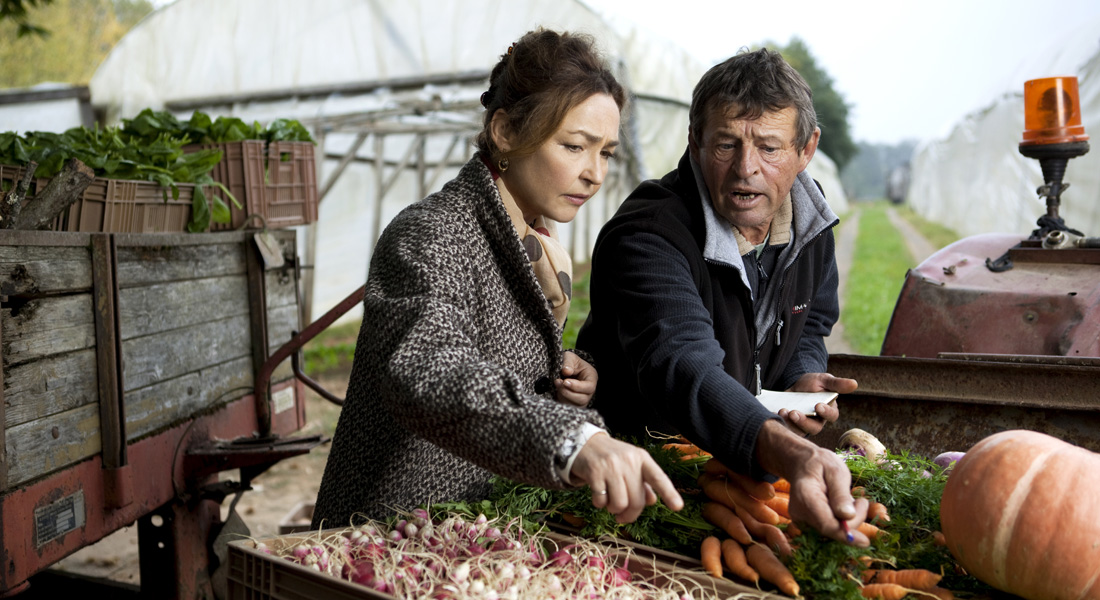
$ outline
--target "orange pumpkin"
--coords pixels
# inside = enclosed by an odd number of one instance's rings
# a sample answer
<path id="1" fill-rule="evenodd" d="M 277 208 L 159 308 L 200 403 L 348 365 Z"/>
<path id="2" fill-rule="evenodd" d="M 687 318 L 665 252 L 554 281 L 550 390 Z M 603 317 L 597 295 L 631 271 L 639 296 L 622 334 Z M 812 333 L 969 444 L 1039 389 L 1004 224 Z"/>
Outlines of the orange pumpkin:
<path id="1" fill-rule="evenodd" d="M 941 505 L 942 531 L 952 554 L 970 574 L 997 588 L 1031 600 L 1100 600 L 1100 455 L 1043 434 L 1021 429 L 991 435 L 972 447 L 956 465 L 946 484 Z"/>

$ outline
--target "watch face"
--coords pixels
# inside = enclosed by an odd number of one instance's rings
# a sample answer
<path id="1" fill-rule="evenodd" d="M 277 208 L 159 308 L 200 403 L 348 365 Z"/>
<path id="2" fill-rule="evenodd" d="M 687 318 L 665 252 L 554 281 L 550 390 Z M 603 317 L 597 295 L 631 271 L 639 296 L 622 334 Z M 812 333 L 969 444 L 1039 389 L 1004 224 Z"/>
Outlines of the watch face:
<path id="1" fill-rule="evenodd" d="M 560 468 L 564 468 L 570 458 L 574 452 L 576 444 L 575 440 L 571 437 L 567 437 L 555 457 L 555 463 Z"/>

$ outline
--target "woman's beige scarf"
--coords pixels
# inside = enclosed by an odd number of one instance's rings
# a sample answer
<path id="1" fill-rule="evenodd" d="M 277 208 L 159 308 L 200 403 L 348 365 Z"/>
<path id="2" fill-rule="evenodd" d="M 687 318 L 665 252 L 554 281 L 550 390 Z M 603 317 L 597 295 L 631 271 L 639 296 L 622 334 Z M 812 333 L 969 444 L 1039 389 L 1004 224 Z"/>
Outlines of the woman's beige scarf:
<path id="1" fill-rule="evenodd" d="M 540 215 L 531 223 L 525 222 L 521 211 L 501 178 L 494 173 L 494 179 L 504 205 L 521 240 L 554 317 L 560 326 L 564 326 L 568 313 L 571 296 L 572 259 L 562 246 L 557 237 L 555 222 Z"/>

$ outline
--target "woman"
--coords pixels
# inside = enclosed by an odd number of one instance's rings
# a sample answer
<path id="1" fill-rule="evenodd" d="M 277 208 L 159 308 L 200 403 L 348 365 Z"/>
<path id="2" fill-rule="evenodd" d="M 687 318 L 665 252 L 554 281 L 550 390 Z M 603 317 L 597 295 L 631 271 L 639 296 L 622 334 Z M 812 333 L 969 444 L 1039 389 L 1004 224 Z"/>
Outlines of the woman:
<path id="1" fill-rule="evenodd" d="M 630 522 L 659 495 L 677 511 L 683 503 L 672 484 L 644 450 L 608 437 L 598 414 L 587 407 L 596 385 L 595 369 L 578 355 L 561 349 L 561 335 L 571 293 L 569 257 L 555 238 L 553 222 L 572 221 L 581 205 L 598 191 L 618 144 L 619 117 L 627 98 L 587 37 L 540 30 L 526 34 L 503 55 L 491 74 L 489 90 L 481 97 L 486 110 L 477 153 L 442 190 L 403 210 L 385 229 L 373 253 L 351 381 L 315 507 L 313 527 L 343 527 L 358 515 L 378 519 L 425 503 L 486 498 L 491 474 L 550 488 L 590 485 L 595 507 L 606 507 L 621 522 Z"/>

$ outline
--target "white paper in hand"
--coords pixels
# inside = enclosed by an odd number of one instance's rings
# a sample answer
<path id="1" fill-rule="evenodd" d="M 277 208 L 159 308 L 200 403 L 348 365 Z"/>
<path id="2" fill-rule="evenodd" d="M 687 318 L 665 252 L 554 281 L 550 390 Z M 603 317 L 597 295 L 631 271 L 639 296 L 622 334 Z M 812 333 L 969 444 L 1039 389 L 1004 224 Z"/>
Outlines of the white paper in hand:
<path id="1" fill-rule="evenodd" d="M 782 407 L 791 410 L 796 410 L 810 416 L 816 415 L 815 406 L 820 403 L 828 404 L 838 398 L 838 392 L 795 392 L 764 390 L 757 398 L 766 409 L 777 414 Z"/>

